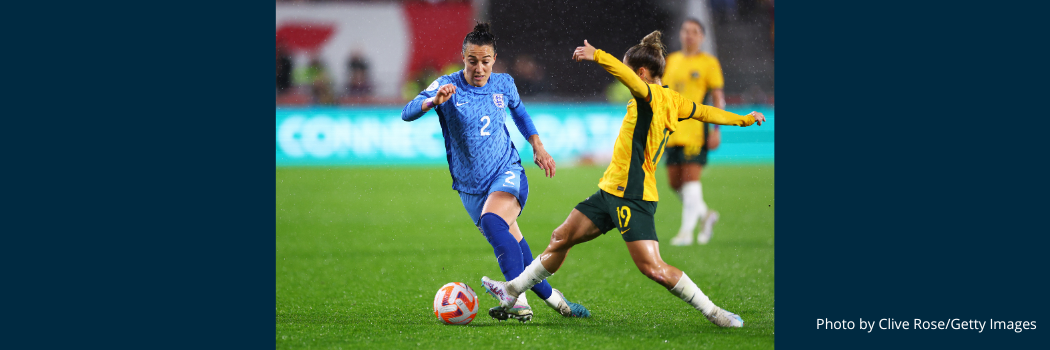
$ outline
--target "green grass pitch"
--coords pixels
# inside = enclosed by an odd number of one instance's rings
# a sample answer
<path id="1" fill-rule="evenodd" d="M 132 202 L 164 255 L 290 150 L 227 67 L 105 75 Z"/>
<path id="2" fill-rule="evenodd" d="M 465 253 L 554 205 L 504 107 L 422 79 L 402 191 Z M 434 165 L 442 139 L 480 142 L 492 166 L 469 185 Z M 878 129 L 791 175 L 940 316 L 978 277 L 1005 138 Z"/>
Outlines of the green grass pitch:
<path id="1" fill-rule="evenodd" d="M 623 348 L 627 349 L 772 348 L 774 343 L 774 165 L 715 165 L 705 169 L 702 180 L 705 200 L 722 215 L 711 242 L 704 246 L 674 247 L 667 244 L 679 228 L 681 203 L 667 186 L 664 167 L 657 172 L 661 200 L 656 215 L 663 260 L 685 271 L 716 304 L 739 315 L 746 321 L 743 329 L 722 329 L 708 322 L 702 315 L 636 270 L 616 230 L 572 249 L 562 268 L 548 280 L 571 300 L 589 307 L 593 317 L 588 319 L 563 319 L 532 292 L 527 292 L 535 319 L 525 324 L 512 320 L 498 323 L 487 315 L 487 309 L 498 304 L 479 285 L 482 276 L 503 280 L 491 247 L 472 224 L 451 184 L 447 168 L 276 168 L 276 348 L 532 348 Z M 518 223 L 534 254 L 544 251 L 551 233 L 578 202 L 595 192 L 604 167 L 559 168 L 555 179 L 544 178 L 537 166 L 527 165 L 531 197 Z M 433 315 L 432 300 L 439 286 L 456 281 L 468 283 L 480 296 L 480 312 L 471 324 L 464 326 L 442 325 Z"/>

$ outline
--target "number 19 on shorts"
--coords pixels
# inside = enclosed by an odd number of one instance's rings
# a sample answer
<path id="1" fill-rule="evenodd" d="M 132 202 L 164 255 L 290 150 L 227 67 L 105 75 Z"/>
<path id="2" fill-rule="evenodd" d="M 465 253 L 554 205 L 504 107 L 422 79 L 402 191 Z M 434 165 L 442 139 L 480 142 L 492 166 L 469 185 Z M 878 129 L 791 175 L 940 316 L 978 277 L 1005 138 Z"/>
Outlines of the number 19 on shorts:
<path id="1" fill-rule="evenodd" d="M 631 216 L 631 212 L 629 207 L 626 206 L 616 207 L 616 212 L 618 217 L 619 225 L 620 223 L 620 228 L 624 228 L 628 226 Z M 621 235 L 623 232 L 621 230 Z"/>

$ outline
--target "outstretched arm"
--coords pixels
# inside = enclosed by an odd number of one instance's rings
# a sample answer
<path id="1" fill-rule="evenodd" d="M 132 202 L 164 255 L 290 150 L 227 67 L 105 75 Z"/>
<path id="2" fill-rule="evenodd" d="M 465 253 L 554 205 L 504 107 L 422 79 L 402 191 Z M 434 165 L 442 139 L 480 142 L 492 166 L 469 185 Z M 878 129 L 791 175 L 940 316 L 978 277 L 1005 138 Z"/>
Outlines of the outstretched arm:
<path id="1" fill-rule="evenodd" d="M 713 107 L 694 103 L 690 101 L 686 101 L 679 110 L 678 120 L 683 120 L 691 118 L 708 123 L 724 125 L 749 126 L 755 123 L 759 125 L 766 121 L 763 114 L 755 111 L 743 116 Z"/>
<path id="2" fill-rule="evenodd" d="M 403 109 L 401 117 L 406 121 L 413 121 L 423 116 L 428 111 L 443 103 L 449 99 L 451 95 L 455 93 L 457 88 L 452 84 L 446 84 L 438 89 L 435 93 L 426 91 L 422 92 L 414 99 L 407 104 Z M 427 96 L 433 94 L 432 98 Z"/>
<path id="3" fill-rule="evenodd" d="M 706 145 L 709 150 L 715 150 L 720 144 L 720 125 L 715 124 L 713 129 L 707 137 Z M 711 91 L 712 101 L 712 105 L 716 108 L 724 110 L 725 108 L 724 90 L 721 88 L 716 88 Z M 721 81 L 720 69 L 718 79 Z"/>
<path id="4" fill-rule="evenodd" d="M 596 49 L 585 40 L 584 43 L 585 46 L 577 47 L 573 55 L 573 59 L 579 62 L 584 60 L 591 61 L 595 61 L 627 87 L 629 88 L 633 96 L 644 99 L 648 102 L 650 98 L 649 86 L 636 74 L 626 65 L 611 55 L 602 50 Z"/>

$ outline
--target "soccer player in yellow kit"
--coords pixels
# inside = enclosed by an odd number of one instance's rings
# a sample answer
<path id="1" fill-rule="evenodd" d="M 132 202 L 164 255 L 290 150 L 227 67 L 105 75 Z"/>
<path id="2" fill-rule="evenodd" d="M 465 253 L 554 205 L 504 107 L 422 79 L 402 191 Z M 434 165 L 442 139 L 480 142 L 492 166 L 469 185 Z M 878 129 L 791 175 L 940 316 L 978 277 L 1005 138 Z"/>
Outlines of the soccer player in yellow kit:
<path id="1" fill-rule="evenodd" d="M 743 321 L 740 317 L 715 305 L 684 272 L 664 262 L 660 256 L 654 220 L 658 197 L 654 173 L 669 135 L 676 130 L 679 122 L 690 118 L 723 125 L 747 126 L 766 121 L 758 111 L 742 116 L 689 101 L 660 83 L 664 65 L 664 48 L 660 40 L 660 31 L 655 31 L 627 51 L 622 62 L 602 50 L 597 50 L 586 41 L 574 51 L 573 58 L 578 61 L 595 61 L 629 88 L 634 98 L 627 104 L 627 112 L 614 145 L 613 157 L 599 184 L 599 190 L 574 208 L 563 224 L 553 231 L 550 243 L 543 253 L 525 268 L 519 276 L 507 282 L 493 281 L 484 276 L 482 282 L 487 292 L 497 298 L 503 308 L 512 308 L 519 295 L 556 272 L 564 261 L 571 247 L 595 238 L 617 227 L 636 265 L 642 273 L 703 313 L 708 320 L 722 327 L 742 327 Z"/>
<path id="2" fill-rule="evenodd" d="M 666 162 L 670 186 L 676 191 L 683 203 L 681 225 L 678 233 L 671 241 L 672 245 L 693 245 L 693 233 L 699 220 L 703 220 L 704 225 L 696 239 L 698 243 L 705 244 L 711 239 L 713 227 L 719 218 L 718 212 L 709 209 L 703 198 L 700 178 L 703 167 L 707 162 L 707 152 L 717 147 L 720 142 L 720 133 L 717 124 L 712 130 L 707 123 L 703 123 L 693 120 L 687 120 L 679 123 L 677 131 L 669 138 L 666 148 Z M 667 57 L 666 73 L 663 80 L 670 88 L 689 100 L 699 104 L 703 103 L 706 95 L 710 94 L 714 108 L 724 109 L 723 76 L 719 62 L 715 57 L 700 51 L 705 35 L 705 29 L 697 19 L 689 18 L 684 21 L 679 34 L 683 51 L 674 52 Z"/>

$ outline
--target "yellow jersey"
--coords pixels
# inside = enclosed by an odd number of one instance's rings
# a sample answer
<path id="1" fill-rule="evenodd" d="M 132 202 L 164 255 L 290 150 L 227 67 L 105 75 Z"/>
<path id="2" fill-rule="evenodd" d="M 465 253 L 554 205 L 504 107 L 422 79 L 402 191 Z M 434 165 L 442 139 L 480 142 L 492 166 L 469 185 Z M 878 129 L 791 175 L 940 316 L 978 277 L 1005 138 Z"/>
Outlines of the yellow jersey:
<path id="1" fill-rule="evenodd" d="M 680 51 L 667 56 L 663 82 L 688 100 L 702 105 L 705 97 L 711 90 L 724 88 L 724 78 L 718 60 L 709 54 L 703 53 L 688 56 Z M 704 129 L 702 123 L 690 120 L 681 122 L 678 129 L 669 140 L 667 146 L 704 146 Z"/>
<path id="2" fill-rule="evenodd" d="M 750 115 L 743 116 L 687 100 L 682 95 L 663 86 L 647 84 L 627 66 L 611 55 L 598 49 L 595 53 L 595 61 L 631 90 L 633 98 L 627 105 L 627 111 L 614 144 L 613 157 L 599 184 L 599 188 L 606 192 L 621 198 L 649 201 L 658 201 L 655 170 L 669 137 L 679 127 L 679 121 L 691 119 L 724 125 L 748 126 L 754 123 L 754 118 Z"/>

